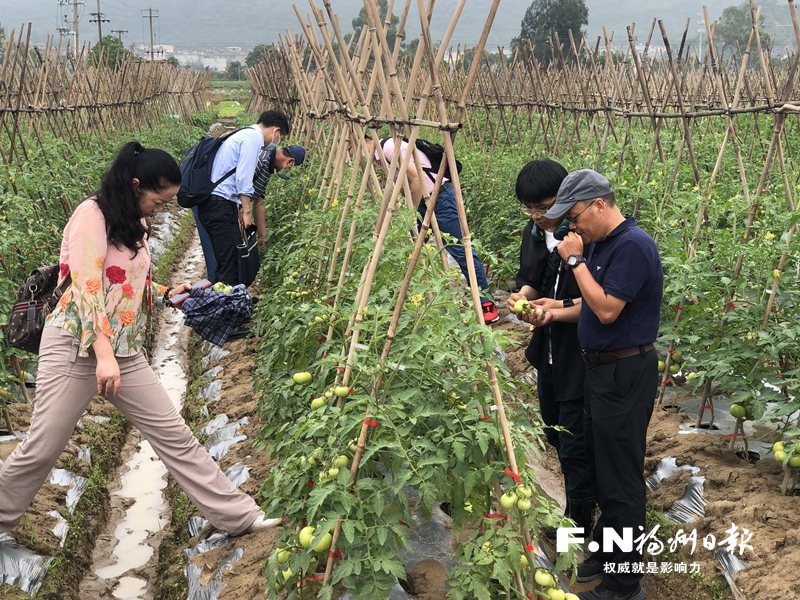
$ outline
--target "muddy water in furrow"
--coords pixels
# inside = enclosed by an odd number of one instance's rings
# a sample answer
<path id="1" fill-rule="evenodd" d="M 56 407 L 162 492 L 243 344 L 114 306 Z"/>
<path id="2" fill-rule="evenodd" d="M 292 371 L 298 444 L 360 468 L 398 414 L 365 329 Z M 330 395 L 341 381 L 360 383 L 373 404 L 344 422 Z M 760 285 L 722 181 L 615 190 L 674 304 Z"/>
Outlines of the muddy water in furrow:
<path id="1" fill-rule="evenodd" d="M 169 508 L 162 492 L 166 486 L 166 469 L 139 431 L 134 429 L 125 446 L 122 466 L 118 473 L 120 480 L 109 486 L 111 490 L 112 515 L 106 532 L 98 538 L 93 555 L 94 564 L 81 585 L 81 598 L 114 598 L 120 600 L 155 600 L 149 583 L 155 578 L 155 567 L 162 529 L 169 523 Z M 186 352 L 189 330 L 183 327 L 183 313 L 167 308 L 159 312 L 159 321 L 151 361 L 154 370 L 179 411 L 187 383 L 188 362 Z M 201 278 L 204 266 L 202 252 L 196 238 L 191 244 L 172 279 L 171 285 L 186 281 L 193 282 Z"/>

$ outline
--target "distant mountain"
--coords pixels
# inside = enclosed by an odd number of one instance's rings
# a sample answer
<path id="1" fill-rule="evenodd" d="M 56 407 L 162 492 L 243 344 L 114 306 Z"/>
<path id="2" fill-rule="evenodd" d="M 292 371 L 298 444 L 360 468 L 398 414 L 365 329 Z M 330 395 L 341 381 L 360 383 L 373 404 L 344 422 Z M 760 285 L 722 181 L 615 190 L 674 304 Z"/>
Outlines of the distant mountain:
<path id="1" fill-rule="evenodd" d="M 276 41 L 279 33 L 301 32 L 291 2 L 268 0 L 154 0 L 150 4 L 159 12 L 153 28 L 157 42 L 184 47 L 239 46 L 248 49 L 258 44 Z M 586 0 L 589 11 L 588 39 L 592 46 L 604 25 L 609 32 L 615 32 L 614 42 L 617 47 L 627 45 L 626 25 L 636 23 L 635 34 L 639 41 L 645 40 L 653 17 L 662 19 L 672 42 L 678 43 L 687 17 L 691 18 L 690 39 L 696 43 L 702 22 L 702 3 L 708 5 L 711 19 L 718 18 L 724 7 L 738 2 L 726 0 L 652 0 L 646 3 L 635 0 Z M 30 21 L 34 23 L 33 42 L 41 44 L 58 27 L 59 9 L 55 0 L 27 0 L 23 2 L 4 0 L 0 20 L 7 34 L 22 23 Z M 123 38 L 126 44 L 149 42 L 149 23 L 142 18 L 143 1 L 101 0 L 101 9 L 112 22 L 104 24 L 104 35 L 115 29 L 128 29 Z M 508 47 L 512 38 L 519 34 L 521 20 L 530 3 L 526 0 L 502 0 L 487 45 L 491 49 L 501 46 Z M 490 0 L 468 0 L 452 42 L 471 45 L 477 42 L 491 4 Z M 458 0 L 437 0 L 431 30 L 436 39 L 442 38 Z M 344 32 L 351 30 L 351 21 L 363 5 L 361 0 L 331 0 L 332 6 L 338 15 Z M 96 42 L 97 26 L 89 22 L 89 13 L 96 11 L 95 0 L 86 0 L 79 29 L 81 39 Z M 411 1 L 407 40 L 417 37 L 419 30 L 416 2 Z M 780 27 L 790 22 L 788 9 L 782 1 L 776 11 Z M 306 2 L 297 2 L 301 13 L 306 15 L 310 12 Z M 395 14 L 399 15 L 404 4 L 402 0 L 395 0 Z M 661 44 L 657 27 L 653 41 Z M 792 29 L 788 27 L 780 31 L 789 35 Z M 322 7 L 322 0 L 316 0 L 317 5 Z"/>

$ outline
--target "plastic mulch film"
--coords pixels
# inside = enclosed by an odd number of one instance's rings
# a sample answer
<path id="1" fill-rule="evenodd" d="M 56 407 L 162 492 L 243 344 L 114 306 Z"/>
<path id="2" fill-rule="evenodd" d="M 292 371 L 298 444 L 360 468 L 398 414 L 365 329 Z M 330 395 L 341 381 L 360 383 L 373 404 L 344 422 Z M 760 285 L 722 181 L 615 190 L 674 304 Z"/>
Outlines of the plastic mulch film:
<path id="1" fill-rule="evenodd" d="M 409 536 L 410 551 L 401 553 L 401 557 L 407 570 L 411 571 L 422 559 L 434 560 L 443 564 L 448 569 L 455 565 L 456 559 L 453 549 L 452 541 L 451 518 L 441 510 L 440 505 L 435 505 L 429 518 L 424 517 L 418 504 L 413 516 L 413 526 Z M 417 494 L 409 494 L 413 497 Z"/>
<path id="2" fill-rule="evenodd" d="M 223 371 L 225 369 L 220 365 L 218 365 L 202 373 L 201 377 L 202 379 L 213 380 L 217 378 Z"/>
<path id="3" fill-rule="evenodd" d="M 0 443 L 11 441 L 22 441 L 28 437 L 27 433 L 23 432 L 13 432 L 15 433 L 0 436 Z"/>
<path id="4" fill-rule="evenodd" d="M 679 472 L 684 471 L 691 473 L 693 475 L 698 475 L 700 468 L 689 465 L 684 465 L 678 466 L 674 457 L 666 457 L 660 461 L 655 470 L 646 480 L 646 484 L 648 491 L 652 491 L 664 480 Z"/>
<path id="5" fill-rule="evenodd" d="M 224 571 L 232 568 L 233 563 L 241 559 L 244 553 L 243 549 L 237 548 L 229 555 L 222 560 L 216 570 L 205 585 L 200 582 L 208 577 L 206 572 L 189 560 L 184 571 L 188 582 L 188 600 L 216 600 L 222 592 L 224 586 L 223 575 Z"/>
<path id="6" fill-rule="evenodd" d="M 82 460 L 87 463 L 89 467 L 92 467 L 91 449 L 88 445 L 84 445 L 79 448 L 77 454 L 79 460 Z"/>
<path id="7" fill-rule="evenodd" d="M 250 468 L 240 462 L 231 466 L 224 472 L 228 479 L 237 487 L 239 487 L 249 479 Z"/>
<path id="8" fill-rule="evenodd" d="M 229 419 L 226 414 L 223 413 L 218 415 L 213 419 L 206 424 L 201 430 L 201 434 L 204 436 L 209 436 L 213 434 L 220 429 L 228 424 Z"/>
<path id="9" fill-rule="evenodd" d="M 20 545 L 7 533 L 0 533 L 0 583 L 15 586 L 32 596 L 38 591 L 43 581 L 48 566 L 53 559 L 43 557 Z"/>
<path id="10" fill-rule="evenodd" d="M 203 399 L 208 404 L 216 402 L 220 400 L 222 392 L 222 380 L 216 380 L 211 382 L 202 388 L 199 393 L 199 397 Z"/>
<path id="11" fill-rule="evenodd" d="M 204 553 L 216 548 L 222 547 L 232 543 L 236 539 L 223 532 L 218 532 L 213 534 L 206 539 L 201 541 L 196 546 L 184 550 L 184 556 L 188 558 L 195 555 Z"/>
<path id="12" fill-rule="evenodd" d="M 206 370 L 210 365 L 219 363 L 222 359 L 230 354 L 230 350 L 225 350 L 219 347 L 212 346 L 210 350 L 207 355 L 202 358 L 201 363 L 201 367 Z"/>
<path id="13" fill-rule="evenodd" d="M 64 469 L 53 469 L 50 479 L 50 483 L 53 484 L 67 487 L 68 489 L 66 500 L 67 511 L 72 514 L 86 487 L 87 483 L 87 479 L 72 472 Z"/>
<path id="14" fill-rule="evenodd" d="M 226 454 L 230 446 L 247 439 L 247 435 L 236 435 L 239 428 L 250 421 L 245 417 L 237 421 L 229 424 L 221 428 L 211 435 L 204 445 L 211 457 L 218 461 Z"/>
<path id="15" fill-rule="evenodd" d="M 196 537 L 200 534 L 207 524 L 208 520 L 203 517 L 199 516 L 191 516 L 187 524 L 191 537 Z"/>
<path id="16" fill-rule="evenodd" d="M 714 557 L 719 564 L 719 568 L 722 572 L 734 596 L 738 600 L 747 598 L 737 587 L 733 579 L 734 575 L 748 566 L 747 562 L 741 559 L 727 550 L 723 549 L 719 549 L 714 552 Z"/>
<path id="17" fill-rule="evenodd" d="M 48 512 L 48 515 L 54 518 L 57 522 L 52 531 L 55 536 L 59 538 L 60 541 L 59 546 L 63 548 L 68 531 L 68 525 L 66 519 L 57 511 L 53 510 Z"/>
<path id="18" fill-rule="evenodd" d="M 675 502 L 665 514 L 667 518 L 677 523 L 691 523 L 705 517 L 705 503 L 703 495 L 703 487 L 705 479 L 703 476 L 691 476 L 687 482 L 686 490 L 684 496 Z"/>

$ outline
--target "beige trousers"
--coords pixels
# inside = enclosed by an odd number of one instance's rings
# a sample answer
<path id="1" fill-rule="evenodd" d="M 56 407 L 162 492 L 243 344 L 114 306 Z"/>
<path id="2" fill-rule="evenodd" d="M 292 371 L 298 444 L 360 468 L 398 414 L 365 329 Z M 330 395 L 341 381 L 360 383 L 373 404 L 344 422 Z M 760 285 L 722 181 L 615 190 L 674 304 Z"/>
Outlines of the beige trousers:
<path id="1" fill-rule="evenodd" d="M 36 394 L 28 438 L 19 444 L 0 468 L 0 533 L 12 530 L 18 523 L 57 461 L 76 425 L 96 391 L 96 360 L 92 351 L 86 358 L 79 357 L 77 340 L 65 329 L 49 327 L 44 330 L 36 382 Z M 121 375 L 121 388 L 118 396 L 110 400 L 147 439 L 170 473 L 200 511 L 214 527 L 235 535 L 243 532 L 259 514 L 259 508 L 251 497 L 238 490 L 200 444 L 180 416 L 143 354 L 117 358 Z"/>

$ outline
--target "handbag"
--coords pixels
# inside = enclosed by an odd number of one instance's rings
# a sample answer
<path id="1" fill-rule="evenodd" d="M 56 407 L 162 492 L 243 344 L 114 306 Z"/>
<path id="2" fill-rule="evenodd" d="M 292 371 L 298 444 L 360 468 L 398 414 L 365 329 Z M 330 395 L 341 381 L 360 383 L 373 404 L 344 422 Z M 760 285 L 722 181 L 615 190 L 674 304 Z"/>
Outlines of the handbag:
<path id="1" fill-rule="evenodd" d="M 5 340 L 8 346 L 38 354 L 45 320 L 56 304 L 71 284 L 71 274 L 67 274 L 61 284 L 57 286 L 59 274 L 59 265 L 50 265 L 34 270 L 19 289 L 6 330 Z"/>
<path id="2" fill-rule="evenodd" d="M 246 286 L 250 286 L 255 280 L 260 267 L 260 258 L 257 243 L 257 233 L 256 228 L 252 226 L 246 230 L 240 224 L 240 230 L 242 238 L 242 243 L 237 246 L 238 270 L 238 281 Z"/>

